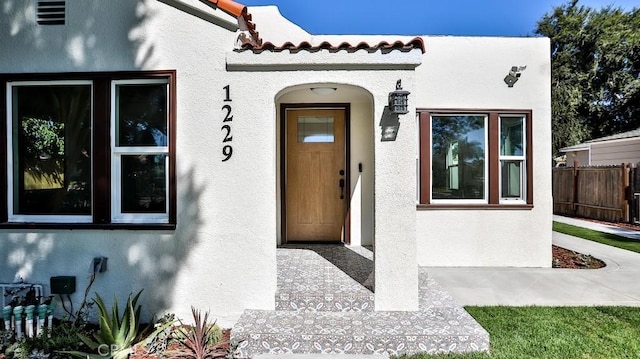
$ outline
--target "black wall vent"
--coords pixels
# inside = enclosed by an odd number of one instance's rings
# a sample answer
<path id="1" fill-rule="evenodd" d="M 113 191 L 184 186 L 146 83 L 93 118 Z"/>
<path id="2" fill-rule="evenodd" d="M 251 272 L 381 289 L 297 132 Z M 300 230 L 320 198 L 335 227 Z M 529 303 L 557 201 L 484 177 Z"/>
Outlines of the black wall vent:
<path id="1" fill-rule="evenodd" d="M 37 10 L 37 24 L 42 25 L 65 25 L 65 16 L 66 8 L 65 1 L 38 1 Z"/>

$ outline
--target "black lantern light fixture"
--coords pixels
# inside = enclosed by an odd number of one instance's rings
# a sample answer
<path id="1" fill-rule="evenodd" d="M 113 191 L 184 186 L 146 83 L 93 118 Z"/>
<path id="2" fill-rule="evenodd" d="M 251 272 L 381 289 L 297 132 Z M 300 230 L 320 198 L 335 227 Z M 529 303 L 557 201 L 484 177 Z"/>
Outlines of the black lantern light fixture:
<path id="1" fill-rule="evenodd" d="M 396 84 L 396 90 L 389 93 L 389 97 L 388 100 L 389 104 L 389 108 L 392 113 L 399 114 L 405 114 L 409 112 L 408 107 L 408 96 L 410 92 L 402 90 L 401 81 L 402 80 L 398 80 Z"/>

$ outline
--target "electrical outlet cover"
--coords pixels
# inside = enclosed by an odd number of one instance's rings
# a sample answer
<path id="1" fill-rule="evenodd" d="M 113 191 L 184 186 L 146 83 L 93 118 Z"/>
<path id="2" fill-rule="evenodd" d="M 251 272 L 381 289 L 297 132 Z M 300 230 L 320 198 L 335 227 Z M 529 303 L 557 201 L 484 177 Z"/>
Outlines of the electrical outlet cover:
<path id="1" fill-rule="evenodd" d="M 71 294 L 75 292 L 76 288 L 76 276 L 57 276 L 50 278 L 50 288 L 51 294 Z"/>

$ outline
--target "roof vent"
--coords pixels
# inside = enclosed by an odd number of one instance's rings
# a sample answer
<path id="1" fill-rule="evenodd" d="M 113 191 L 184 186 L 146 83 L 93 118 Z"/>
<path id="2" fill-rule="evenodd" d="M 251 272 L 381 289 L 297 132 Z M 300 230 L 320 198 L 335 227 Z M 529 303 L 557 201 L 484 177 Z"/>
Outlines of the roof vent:
<path id="1" fill-rule="evenodd" d="M 65 25 L 65 16 L 66 8 L 65 1 L 38 1 L 37 8 L 37 24 L 42 25 Z"/>

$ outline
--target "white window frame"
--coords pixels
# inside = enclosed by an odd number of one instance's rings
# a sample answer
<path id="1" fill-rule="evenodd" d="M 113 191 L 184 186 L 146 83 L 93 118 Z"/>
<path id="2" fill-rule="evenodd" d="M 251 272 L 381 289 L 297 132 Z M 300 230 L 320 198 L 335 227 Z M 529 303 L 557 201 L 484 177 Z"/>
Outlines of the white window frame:
<path id="1" fill-rule="evenodd" d="M 509 115 L 499 115 L 498 131 L 499 145 L 498 151 L 499 185 L 500 204 L 526 204 L 526 200 L 527 190 L 526 186 L 527 176 L 527 145 L 526 147 L 527 141 L 526 115 Z M 517 118 L 521 120 L 522 132 L 522 155 L 518 156 L 510 156 L 502 155 L 502 120 L 505 118 Z M 513 162 L 517 161 L 521 163 L 520 168 L 520 197 L 503 197 L 502 185 L 503 183 L 502 177 L 503 167 L 502 165 L 503 161 L 508 161 Z"/>
<path id="2" fill-rule="evenodd" d="M 488 139 L 489 133 L 489 115 L 485 113 L 435 113 L 435 112 L 430 115 L 430 134 L 429 132 L 431 150 L 430 167 L 431 184 L 430 193 L 430 202 L 433 204 L 487 204 L 489 200 L 489 153 L 488 149 L 489 145 Z M 433 148 L 433 117 L 457 117 L 455 116 L 474 117 L 484 117 L 484 166 L 483 199 L 433 199 L 433 183 L 434 185 L 433 175 L 434 171 L 433 166 L 433 157 L 434 153 Z"/>
<path id="3" fill-rule="evenodd" d="M 43 215 L 32 215 L 18 214 L 14 213 L 14 162 L 13 164 L 14 152 L 13 144 L 14 130 L 13 97 L 13 87 L 24 86 L 88 85 L 91 87 L 91 148 L 91 152 L 93 155 L 93 108 L 94 104 L 93 89 L 93 81 L 89 80 L 55 80 L 51 81 L 23 81 L 7 82 L 6 89 L 6 111 L 7 119 L 6 123 L 7 133 L 6 137 L 7 141 L 7 206 L 8 222 L 56 223 L 92 223 L 93 217 L 94 192 L 92 187 L 91 193 L 92 209 L 90 215 L 65 215 L 61 214 Z M 92 183 L 94 183 L 93 166 L 93 157 L 91 163 L 91 177 Z"/>
<path id="4" fill-rule="evenodd" d="M 170 124 L 169 117 L 171 110 L 169 81 L 166 79 L 129 79 L 125 80 L 115 80 L 111 81 L 111 119 L 110 127 L 111 157 L 112 161 L 111 174 L 111 223 L 169 223 L 170 188 L 169 175 L 170 171 L 169 164 L 169 149 L 168 145 L 171 141 L 169 128 Z M 166 113 L 167 133 L 167 146 L 134 146 L 136 147 L 117 146 L 116 139 L 118 134 L 116 130 L 117 124 L 117 106 L 116 87 L 119 85 L 144 85 L 147 84 L 165 84 L 167 93 L 166 95 L 167 103 Z M 165 155 L 165 199 L 165 213 L 123 213 L 121 210 L 121 182 L 122 178 L 121 167 L 121 160 L 123 155 Z"/>

